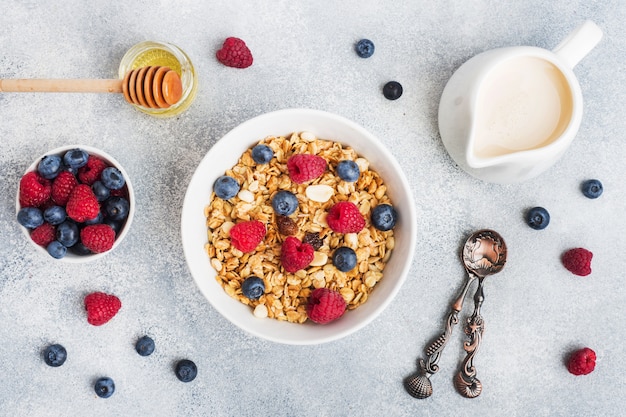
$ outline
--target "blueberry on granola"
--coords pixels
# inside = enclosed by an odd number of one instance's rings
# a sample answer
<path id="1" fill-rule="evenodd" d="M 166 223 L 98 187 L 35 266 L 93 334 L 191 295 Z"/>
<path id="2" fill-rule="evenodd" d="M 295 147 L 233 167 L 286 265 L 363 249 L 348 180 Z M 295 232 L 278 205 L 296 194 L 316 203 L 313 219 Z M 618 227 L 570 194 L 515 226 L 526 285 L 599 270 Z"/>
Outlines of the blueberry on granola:
<path id="1" fill-rule="evenodd" d="M 371 217 L 372 225 L 377 229 L 382 231 L 386 231 L 390 230 L 394 228 L 397 221 L 398 216 L 396 211 L 391 205 L 387 204 L 379 204 L 373 209 L 371 213 Z"/>
<path id="2" fill-rule="evenodd" d="M 218 177 L 213 186 L 213 189 L 217 197 L 218 197 L 224 200 L 228 200 L 236 196 L 240 190 L 240 186 L 238 182 L 232 177 L 225 175 Z"/>
<path id="3" fill-rule="evenodd" d="M 294 194 L 289 191 L 282 190 L 276 193 L 272 199 L 272 206 L 274 210 L 278 215 L 287 216 L 295 212 L 298 207 L 298 202 L 297 198 Z"/>
<path id="4" fill-rule="evenodd" d="M 347 182 L 353 182 L 357 181 L 360 175 L 360 170 L 356 162 L 349 160 L 343 160 L 338 163 L 337 168 L 337 173 L 339 177 L 343 180 Z"/>
<path id="5" fill-rule="evenodd" d="M 244 280 L 241 287 L 243 295 L 248 298 L 252 300 L 257 300 L 263 295 L 265 291 L 265 287 L 264 282 L 261 278 L 254 276 L 250 276 Z"/>
<path id="6" fill-rule="evenodd" d="M 333 263 L 337 269 L 343 272 L 347 272 L 351 270 L 356 266 L 357 262 L 357 258 L 356 254 L 354 250 L 348 247 L 343 246 L 336 249 L 332 255 L 332 259 Z"/>
<path id="7" fill-rule="evenodd" d="M 270 162 L 274 155 L 273 150 L 269 146 L 262 144 L 257 144 L 252 150 L 251 154 L 254 161 L 258 164 L 266 164 Z"/>

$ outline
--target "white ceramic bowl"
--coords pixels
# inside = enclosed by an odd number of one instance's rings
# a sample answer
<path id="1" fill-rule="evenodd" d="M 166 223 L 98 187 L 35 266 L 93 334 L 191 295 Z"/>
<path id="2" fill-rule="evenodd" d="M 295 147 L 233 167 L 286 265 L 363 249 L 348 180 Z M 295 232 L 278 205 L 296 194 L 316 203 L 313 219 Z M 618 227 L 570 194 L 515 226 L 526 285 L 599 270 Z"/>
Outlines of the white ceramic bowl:
<path id="1" fill-rule="evenodd" d="M 106 255 L 116 248 L 126 236 L 130 228 L 134 216 L 135 206 L 134 191 L 128 174 L 118 161 L 105 152 L 96 148 L 84 145 L 69 145 L 54 149 L 37 158 L 28 168 L 25 173 L 36 171 L 38 164 L 44 156 L 51 155 L 62 155 L 69 150 L 78 148 L 83 150 L 89 154 L 97 156 L 106 162 L 108 165 L 113 166 L 120 170 L 125 179 L 125 187 L 127 188 L 129 204 L 129 214 L 122 228 L 117 235 L 113 247 L 108 251 L 103 253 L 84 255 L 77 255 L 72 253 L 68 250 L 67 254 L 62 258 L 57 260 L 51 257 L 47 252 L 45 248 L 34 243 L 30 237 L 30 230 L 24 227 L 20 226 L 28 240 L 38 251 L 48 258 L 57 261 L 72 263 L 83 263 L 92 261 L 100 258 Z M 20 208 L 19 197 L 19 184 L 16 196 L 16 214 Z"/>
<path id="2" fill-rule="evenodd" d="M 240 328 L 256 336 L 275 342 L 296 345 L 318 344 L 339 339 L 359 330 L 376 318 L 392 300 L 402 286 L 411 265 L 416 241 L 416 214 L 413 197 L 407 181 L 397 162 L 387 149 L 371 134 L 359 125 L 342 117 L 322 111 L 305 109 L 286 109 L 265 114 L 247 121 L 236 127 L 215 144 L 201 161 L 190 182 L 183 204 L 181 228 L 183 247 L 188 266 L 197 285 L 204 296 L 223 316 Z M 384 271 L 384 276 L 369 296 L 368 301 L 354 310 L 348 311 L 338 320 L 325 325 L 311 323 L 297 324 L 270 319 L 259 319 L 254 316 L 251 308 L 228 296 L 215 279 L 216 274 L 205 251 L 207 232 L 204 208 L 209 203 L 214 181 L 235 164 L 244 151 L 267 136 L 286 136 L 293 132 L 311 131 L 319 138 L 337 141 L 349 145 L 360 155 L 368 159 L 371 167 L 379 173 L 388 187 L 388 193 L 400 217 L 394 231 L 396 242 L 394 251 Z"/>

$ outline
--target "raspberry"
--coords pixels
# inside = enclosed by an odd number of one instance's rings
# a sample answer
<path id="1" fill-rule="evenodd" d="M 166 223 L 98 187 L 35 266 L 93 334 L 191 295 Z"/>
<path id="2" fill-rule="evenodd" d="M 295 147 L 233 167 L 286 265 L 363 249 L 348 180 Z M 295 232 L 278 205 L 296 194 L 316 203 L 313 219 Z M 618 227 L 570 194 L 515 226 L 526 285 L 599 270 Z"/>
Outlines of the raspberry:
<path id="1" fill-rule="evenodd" d="M 340 293 L 326 288 L 317 288 L 310 295 L 306 309 L 308 317 L 314 322 L 320 324 L 325 324 L 335 320 L 342 316 L 344 314 L 346 307 L 346 302 Z"/>
<path id="2" fill-rule="evenodd" d="M 98 201 L 90 186 L 84 184 L 76 185 L 70 194 L 66 207 L 67 215 L 72 219 L 80 223 L 96 218 L 101 209 Z"/>
<path id="3" fill-rule="evenodd" d="M 33 230 L 30 235 L 32 240 L 38 245 L 45 247 L 56 239 L 56 230 L 54 226 L 49 223 L 45 222 Z"/>
<path id="4" fill-rule="evenodd" d="M 25 174 L 20 181 L 19 202 L 22 207 L 39 207 L 48 201 L 51 195 L 51 182 L 43 177 L 37 172 L 33 171 Z"/>
<path id="5" fill-rule="evenodd" d="M 87 295 L 84 300 L 85 308 L 87 312 L 87 319 L 89 323 L 95 326 L 103 325 L 113 318 L 121 308 L 121 302 L 118 297 L 101 292 L 95 292 Z"/>
<path id="6" fill-rule="evenodd" d="M 86 226 L 80 231 L 80 240 L 85 247 L 94 253 L 102 253 L 110 250 L 115 242 L 115 232 L 112 227 L 107 224 L 99 223 Z"/>
<path id="7" fill-rule="evenodd" d="M 311 263 L 314 257 L 314 248 L 309 244 L 303 243 L 298 239 L 292 236 L 288 236 L 282 244 L 281 255 L 281 262 L 286 272 L 293 273 L 305 268 Z"/>
<path id="8" fill-rule="evenodd" d="M 327 217 L 327 222 L 329 226 L 334 232 L 341 233 L 359 233 L 365 226 L 365 220 L 358 208 L 354 203 L 346 201 L 336 203 L 328 212 Z"/>
<path id="9" fill-rule="evenodd" d="M 52 189 L 51 196 L 53 201 L 57 204 L 61 206 L 65 206 L 69 198 L 70 193 L 78 183 L 77 179 L 71 172 L 67 171 L 63 171 L 56 177 L 52 184 Z"/>
<path id="10" fill-rule="evenodd" d="M 216 52 L 217 59 L 223 64 L 230 67 L 241 68 L 246 68 L 252 65 L 253 59 L 251 52 L 243 40 L 235 37 L 228 37 L 224 42 L 222 48 Z"/>
<path id="11" fill-rule="evenodd" d="M 290 157 L 287 162 L 287 166 L 291 180 L 297 183 L 303 183 L 322 176 L 326 170 L 327 166 L 326 160 L 318 155 L 304 154 L 297 154 Z"/>
<path id="12" fill-rule="evenodd" d="M 569 359 L 567 364 L 567 368 L 569 372 L 575 375 L 585 375 L 590 373 L 594 370 L 596 363 L 596 353 L 591 349 L 586 347 L 576 351 L 572 353 Z"/>
<path id="13" fill-rule="evenodd" d="M 593 253 L 583 248 L 575 248 L 567 251 L 563 254 L 561 260 L 565 268 L 576 275 L 583 276 L 588 276 L 591 272 L 591 262 L 593 255 Z"/>
<path id="14" fill-rule="evenodd" d="M 95 156 L 91 155 L 88 157 L 87 164 L 78 169 L 78 178 L 80 182 L 91 186 L 95 182 L 100 179 L 101 174 L 104 169 L 108 167 L 107 163 L 101 159 Z"/>
<path id="15" fill-rule="evenodd" d="M 265 226 L 262 222 L 254 220 L 255 221 L 246 221 L 238 223 L 230 229 L 231 244 L 237 249 L 245 253 L 254 251 L 259 244 L 264 239 L 266 232 Z"/>

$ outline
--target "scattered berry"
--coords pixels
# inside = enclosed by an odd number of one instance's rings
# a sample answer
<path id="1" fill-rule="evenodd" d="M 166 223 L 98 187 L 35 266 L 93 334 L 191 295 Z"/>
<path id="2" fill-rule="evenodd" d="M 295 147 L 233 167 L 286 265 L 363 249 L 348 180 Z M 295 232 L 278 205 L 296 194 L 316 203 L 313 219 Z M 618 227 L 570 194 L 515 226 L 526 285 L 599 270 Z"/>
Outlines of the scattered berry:
<path id="1" fill-rule="evenodd" d="M 235 224 L 230 231 L 231 244 L 237 249 L 245 253 L 254 251 L 264 238 L 266 233 L 265 225 L 259 221 L 254 220 L 252 221 L 246 221 Z"/>
<path id="2" fill-rule="evenodd" d="M 298 231 L 298 227 L 295 221 L 290 218 L 286 216 L 276 215 L 276 223 L 279 233 L 286 236 L 295 235 Z"/>
<path id="3" fill-rule="evenodd" d="M 47 346 L 43 353 L 43 357 L 46 364 L 52 367 L 58 367 L 64 364 L 67 358 L 67 351 L 62 345 L 58 344 L 54 344 Z"/>
<path id="4" fill-rule="evenodd" d="M 82 184 L 93 185 L 96 181 L 100 180 L 102 172 L 108 167 L 107 163 L 98 157 L 93 155 L 89 155 L 88 159 L 86 164 L 78 169 L 77 174 L 78 178 Z"/>
<path id="5" fill-rule="evenodd" d="M 375 47 L 372 41 L 368 39 L 361 39 L 356 43 L 355 48 L 357 55 L 362 58 L 368 58 L 372 56 L 375 50 Z"/>
<path id="6" fill-rule="evenodd" d="M 213 189 L 217 197 L 218 197 L 224 200 L 228 200 L 236 196 L 240 189 L 239 183 L 232 177 L 225 175 L 218 177 L 213 186 Z"/>
<path id="7" fill-rule="evenodd" d="M 569 359 L 567 364 L 567 368 L 569 372 L 575 375 L 586 375 L 590 373 L 595 369 L 596 361 L 596 353 L 591 349 L 586 347 L 576 351 L 572 353 Z"/>
<path id="8" fill-rule="evenodd" d="M 56 259 L 59 259 L 64 258 L 67 252 L 67 247 L 66 247 L 62 244 L 56 240 L 55 240 L 48 244 L 47 248 L 46 249 L 50 256 L 51 256 Z"/>
<path id="9" fill-rule="evenodd" d="M 323 175 L 326 170 L 327 166 L 326 160 L 318 155 L 306 154 L 295 154 L 290 157 L 287 162 L 287 167 L 291 180 L 299 184 L 315 179 Z"/>
<path id="10" fill-rule="evenodd" d="M 339 318 L 344 314 L 346 307 L 346 302 L 340 293 L 326 288 L 318 288 L 311 292 L 306 309 L 308 317 L 314 322 L 320 324 L 326 324 Z"/>
<path id="11" fill-rule="evenodd" d="M 94 219 L 100 211 L 100 205 L 91 188 L 85 184 L 79 184 L 71 191 L 66 207 L 66 212 L 69 218 L 81 223 L 87 220 Z"/>
<path id="12" fill-rule="evenodd" d="M 398 82 L 394 81 L 390 81 L 384 85 L 383 90 L 383 94 L 387 99 L 391 100 L 395 100 L 401 97 L 403 90 L 402 85 Z"/>
<path id="13" fill-rule="evenodd" d="M 37 172 L 32 171 L 27 173 L 21 178 L 19 187 L 19 202 L 21 207 L 38 207 L 47 202 L 50 198 L 52 189 L 50 181 L 42 176 Z"/>
<path id="14" fill-rule="evenodd" d="M 526 216 L 526 222 L 532 229 L 539 230 L 545 229 L 548 225 L 550 221 L 550 217 L 549 213 L 545 208 L 541 207 L 533 207 L 527 211 Z"/>
<path id="15" fill-rule="evenodd" d="M 91 186 L 92 190 L 98 201 L 101 202 L 105 201 L 106 199 L 110 197 L 111 190 L 104 185 L 101 181 L 96 181 L 91 184 Z"/>
<path id="16" fill-rule="evenodd" d="M 46 222 L 36 228 L 31 232 L 30 236 L 33 242 L 41 246 L 46 247 L 52 242 L 56 239 L 56 231 L 55 227 L 51 224 Z"/>
<path id="17" fill-rule="evenodd" d="M 73 149 L 66 152 L 63 157 L 63 161 L 66 165 L 72 169 L 77 170 L 81 167 L 87 164 L 89 156 L 84 150 L 78 149 Z"/>
<path id="18" fill-rule="evenodd" d="M 140 356 L 149 356 L 154 352 L 155 348 L 155 344 L 153 339 L 148 336 L 143 336 L 137 340 L 135 348 L 137 352 Z"/>
<path id="19" fill-rule="evenodd" d="M 176 365 L 175 369 L 175 373 L 178 379 L 182 382 L 191 382 L 196 378 L 197 374 L 197 368 L 196 364 L 192 361 L 187 359 L 181 359 Z"/>
<path id="20" fill-rule="evenodd" d="M 84 300 L 84 304 L 87 312 L 87 319 L 89 323 L 95 326 L 99 326 L 105 324 L 115 316 L 121 307 L 121 302 L 118 297 L 101 292 L 95 292 L 87 295 Z"/>
<path id="21" fill-rule="evenodd" d="M 306 232 L 304 237 L 302 241 L 303 243 L 310 244 L 313 248 L 316 251 L 320 249 L 322 247 L 323 243 L 323 239 L 321 239 L 318 233 L 308 232 Z"/>
<path id="22" fill-rule="evenodd" d="M 258 164 L 266 164 L 270 162 L 274 155 L 273 150 L 269 146 L 262 144 L 257 144 L 252 150 L 251 154 L 254 161 Z"/>
<path id="23" fill-rule="evenodd" d="M 40 209 L 33 207 L 24 207 L 19 210 L 17 214 L 18 223 L 25 227 L 29 229 L 34 229 L 38 227 L 44 223 L 44 217 L 42 212 Z"/>
<path id="24" fill-rule="evenodd" d="M 115 241 L 116 232 L 114 231 L 112 227 L 106 224 L 86 225 L 80 232 L 80 240 L 84 246 L 94 253 L 103 253 L 108 251 L 112 248 Z"/>
<path id="25" fill-rule="evenodd" d="M 372 210 L 371 215 L 371 221 L 373 226 L 377 229 L 382 231 L 386 231 L 390 230 L 394 228 L 397 221 L 398 216 L 396 211 L 391 205 L 387 204 L 379 204 Z"/>
<path id="26" fill-rule="evenodd" d="M 71 192 L 75 187 L 78 183 L 77 179 L 71 172 L 67 171 L 63 171 L 55 178 L 52 184 L 51 195 L 53 202 L 61 206 L 66 206 Z"/>
<path id="27" fill-rule="evenodd" d="M 291 274 L 307 267 L 312 261 L 314 257 L 314 249 L 310 244 L 302 243 L 298 238 L 289 235 L 282 244 L 281 253 L 281 262 L 284 269 Z"/>
<path id="28" fill-rule="evenodd" d="M 582 248 L 575 248 L 567 251 L 563 254 L 561 259 L 564 266 L 567 270 L 576 275 L 583 276 L 588 276 L 591 272 L 591 262 L 593 255 L 593 253 L 586 249 Z"/>
<path id="29" fill-rule="evenodd" d="M 357 207 L 354 203 L 346 201 L 336 203 L 328 212 L 327 217 L 327 222 L 329 226 L 334 232 L 341 233 L 359 233 L 365 226 L 365 220 Z"/>
<path id="30" fill-rule="evenodd" d="M 102 210 L 105 216 L 110 219 L 116 221 L 123 220 L 127 218 L 129 214 L 130 205 L 129 201 L 125 198 L 121 197 L 111 197 L 103 203 Z"/>
<path id="31" fill-rule="evenodd" d="M 125 184 L 125 179 L 123 175 L 120 170 L 114 167 L 106 167 L 102 172 L 100 177 L 102 182 L 105 186 L 111 190 L 118 190 L 122 188 Z"/>
<path id="32" fill-rule="evenodd" d="M 337 173 L 339 177 L 343 180 L 347 182 L 353 182 L 357 181 L 360 175 L 360 170 L 356 162 L 349 160 L 343 160 L 338 163 L 337 168 Z"/>
<path id="33" fill-rule="evenodd" d="M 219 62 L 229 67 L 242 68 L 246 68 L 252 65 L 253 59 L 251 52 L 243 40 L 235 37 L 227 37 L 224 42 L 221 49 L 217 51 L 216 56 Z"/>
<path id="34" fill-rule="evenodd" d="M 52 225 L 57 225 L 61 223 L 66 219 L 67 215 L 65 210 L 63 207 L 54 205 L 48 208 L 43 212 L 43 216 L 44 220 Z"/>
<path id="35" fill-rule="evenodd" d="M 97 395 L 101 398 L 108 398 L 112 396 L 115 390 L 115 386 L 114 382 L 111 378 L 107 377 L 102 377 L 97 380 L 94 386 L 94 389 Z"/>
<path id="36" fill-rule="evenodd" d="M 603 185 L 599 180 L 595 179 L 585 180 L 581 185 L 581 190 L 585 197 L 592 199 L 596 199 L 596 198 L 600 197 L 603 192 Z"/>
<path id="37" fill-rule="evenodd" d="M 40 161 L 37 167 L 37 171 L 45 178 L 50 180 L 55 178 L 62 170 L 63 166 L 61 158 L 57 155 L 45 155 Z"/>
<path id="38" fill-rule="evenodd" d="M 343 272 L 347 272 L 351 270 L 356 267 L 357 262 L 357 258 L 356 254 L 354 250 L 348 247 L 343 246 L 336 249 L 333 254 L 332 259 L 334 266 L 339 270 Z"/>
<path id="39" fill-rule="evenodd" d="M 257 300 L 263 295 L 265 291 L 265 287 L 264 282 L 261 278 L 254 276 L 250 276 L 244 280 L 241 287 L 243 295 L 248 298 L 252 300 Z"/>
<path id="40" fill-rule="evenodd" d="M 272 206 L 275 212 L 279 215 L 284 216 L 288 216 L 296 211 L 299 204 L 296 196 L 290 191 L 283 190 L 277 192 L 272 198 Z"/>
<path id="41" fill-rule="evenodd" d="M 67 248 L 71 247 L 78 242 L 79 237 L 79 233 L 78 226 L 72 220 L 67 220 L 58 225 L 56 232 L 56 240 L 60 243 Z"/>

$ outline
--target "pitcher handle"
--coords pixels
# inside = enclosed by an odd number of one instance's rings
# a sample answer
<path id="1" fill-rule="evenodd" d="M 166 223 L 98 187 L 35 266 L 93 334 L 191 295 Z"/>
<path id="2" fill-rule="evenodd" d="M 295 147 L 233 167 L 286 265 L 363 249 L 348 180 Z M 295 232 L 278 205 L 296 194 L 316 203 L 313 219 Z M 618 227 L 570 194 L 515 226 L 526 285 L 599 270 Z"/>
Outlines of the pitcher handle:
<path id="1" fill-rule="evenodd" d="M 603 35 L 602 31 L 594 22 L 587 20 L 573 31 L 558 45 L 552 51 L 562 59 L 569 68 L 573 68 L 583 58 L 599 43 Z"/>

